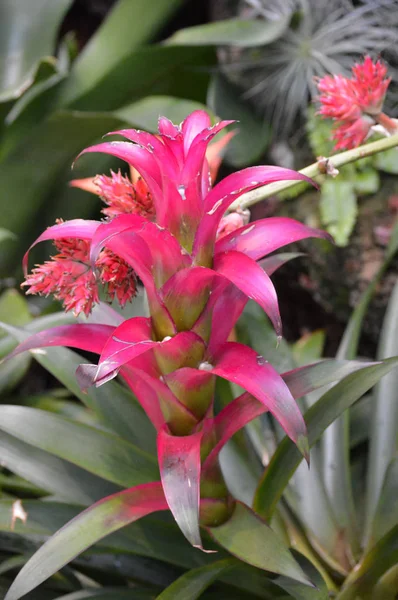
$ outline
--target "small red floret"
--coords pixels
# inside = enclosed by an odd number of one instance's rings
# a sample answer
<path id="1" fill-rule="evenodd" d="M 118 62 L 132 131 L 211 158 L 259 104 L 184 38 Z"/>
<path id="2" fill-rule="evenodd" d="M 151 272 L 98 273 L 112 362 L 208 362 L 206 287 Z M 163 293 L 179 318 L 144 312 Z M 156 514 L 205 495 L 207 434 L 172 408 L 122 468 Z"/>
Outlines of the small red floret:
<path id="1" fill-rule="evenodd" d="M 113 218 L 121 214 L 137 214 L 150 219 L 155 216 L 155 210 L 152 198 L 144 181 L 140 178 L 133 184 L 128 177 L 123 176 L 120 172 L 116 173 L 111 171 L 111 176 L 99 175 L 95 177 L 94 183 L 98 189 L 98 194 L 108 206 L 101 211 L 109 218 Z"/>

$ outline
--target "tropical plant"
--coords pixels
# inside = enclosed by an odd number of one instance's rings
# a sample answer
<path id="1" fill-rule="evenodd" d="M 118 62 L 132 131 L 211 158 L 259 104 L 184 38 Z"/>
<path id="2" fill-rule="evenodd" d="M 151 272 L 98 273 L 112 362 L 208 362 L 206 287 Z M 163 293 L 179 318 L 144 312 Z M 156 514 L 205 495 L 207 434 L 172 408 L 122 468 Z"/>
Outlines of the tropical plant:
<path id="1" fill-rule="evenodd" d="M 110 581 L 101 576 L 101 559 L 94 555 L 93 568 L 77 557 L 96 543 L 95 550 L 148 556 L 167 563 L 190 569 L 168 587 L 164 577 L 151 578 L 155 563 L 150 563 L 150 575 L 142 575 L 142 562 L 129 559 L 122 580 L 132 572 L 136 597 L 198 598 L 215 579 L 221 578 L 224 596 L 239 598 L 243 587 L 246 597 L 324 598 L 338 587 L 361 553 L 353 521 L 320 520 L 316 528 L 307 514 L 306 535 L 293 516 L 296 500 L 306 515 L 309 507 L 286 488 L 291 475 L 309 481 L 301 460 L 332 423 L 335 441 L 347 425 L 335 420 L 398 363 L 398 357 L 370 363 L 346 360 L 354 355 L 357 315 L 346 337 L 350 345 L 341 358 L 303 366 L 289 365 L 280 374 L 259 351 L 228 339 L 250 296 L 263 309 L 280 337 L 281 327 L 277 297 L 269 276 L 293 255 L 266 255 L 288 243 L 310 237 L 328 237 L 325 233 L 285 218 L 265 219 L 225 232 L 224 213 L 235 198 L 271 182 L 304 179 L 304 175 L 276 167 L 252 167 L 231 175 L 211 189 L 205 152 L 210 141 L 229 121 L 211 127 L 209 115 L 197 110 L 178 127 L 161 117 L 158 137 L 132 129 L 119 131 L 129 142 L 110 141 L 85 149 L 82 154 L 100 152 L 118 156 L 140 172 L 146 185 L 145 217 L 135 182 L 115 176 L 93 180 L 112 213 L 107 221 L 70 220 L 48 228 L 36 242 L 54 239 L 59 253 L 27 277 L 31 293 L 55 293 L 68 307 L 85 314 L 96 304 L 89 320 L 58 326 L 32 334 L 4 323 L 3 328 L 20 342 L 11 358 L 27 350 L 82 400 L 90 410 L 70 418 L 27 406 L 0 406 L 4 466 L 33 483 L 36 496 L 52 493 L 54 497 L 24 502 L 14 496 L 2 502 L 4 529 L 21 533 L 30 540 L 32 534 L 48 535 L 64 525 L 30 557 L 37 538 L 33 538 L 20 557 L 6 562 L 5 570 L 25 564 L 6 595 L 7 600 L 16 600 L 59 572 L 48 588 L 51 599 L 56 589 L 98 588 L 74 593 L 70 598 L 101 597 L 126 597 L 123 590 L 98 591 L 100 583 L 120 583 L 112 563 Z M 390 578 L 396 543 L 395 530 L 382 524 L 381 537 L 342 587 L 339 598 L 355 598 L 366 584 L 366 593 L 386 585 L 383 576 Z M 251 511 L 254 477 L 247 446 L 239 436 L 219 463 L 220 450 L 245 425 L 269 411 L 274 416 L 275 440 L 280 442 L 257 489 Z M 97 287 L 100 283 L 123 304 L 127 297 L 111 286 L 122 286 L 130 300 L 136 274 L 144 284 L 149 315 L 127 318 L 99 302 Z M 342 379 L 337 385 L 314 402 L 303 418 L 295 400 Z M 148 514 L 170 510 L 186 541 L 169 521 L 137 521 Z M 69 346 L 100 355 L 98 365 L 84 363 L 70 350 L 55 346 Z M 341 480 L 333 476 L 329 490 L 340 492 L 336 509 L 344 510 Z M 345 457 L 346 445 L 327 444 L 336 462 Z M 233 384 L 233 398 L 223 387 L 215 392 L 216 377 Z M 104 258 L 112 260 L 113 280 L 103 276 Z M 24 483 L 12 477 L 7 489 L 13 493 Z M 262 446 L 261 459 L 276 449 L 270 437 L 270 447 Z M 323 482 L 318 476 L 315 481 L 322 501 Z M 392 236 L 389 257 L 396 251 L 396 235 Z M 339 475 L 347 485 L 347 463 Z M 111 381 L 120 374 L 127 387 Z M 221 561 L 207 553 L 218 549 Z M 298 549 L 294 556 L 287 549 L 292 544 Z M 271 529 L 260 516 L 273 520 Z M 266 344 L 267 357 L 276 350 Z M 235 385 L 247 390 L 235 394 Z M 376 538 L 368 536 L 370 549 Z M 313 504 L 320 512 L 325 504 Z"/>

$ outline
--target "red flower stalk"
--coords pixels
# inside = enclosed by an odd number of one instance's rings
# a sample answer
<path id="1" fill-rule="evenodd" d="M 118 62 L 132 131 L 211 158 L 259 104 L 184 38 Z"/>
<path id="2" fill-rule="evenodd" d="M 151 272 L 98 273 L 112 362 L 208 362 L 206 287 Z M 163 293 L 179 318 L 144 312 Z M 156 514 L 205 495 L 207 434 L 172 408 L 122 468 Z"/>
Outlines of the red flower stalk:
<path id="1" fill-rule="evenodd" d="M 222 122 L 211 127 L 208 114 L 196 110 L 178 127 L 163 117 L 159 120 L 159 136 L 129 129 L 118 132 L 130 141 L 106 142 L 86 149 L 82 153 L 103 152 L 121 158 L 137 169 L 144 180 L 153 203 L 154 214 L 120 214 L 106 222 L 74 220 L 50 227 L 35 241 L 75 239 L 80 262 L 102 272 L 102 280 L 112 284 L 111 291 L 123 304 L 129 293 L 120 270 L 122 264 L 127 281 L 135 271 L 146 288 L 150 317 L 137 317 L 124 320 L 116 313 L 113 321 L 105 324 L 78 324 L 61 326 L 36 334 L 19 346 L 17 352 L 38 347 L 60 345 L 75 347 L 99 354 L 98 365 L 80 365 L 77 374 L 81 386 L 100 385 L 119 374 L 134 392 L 158 433 L 158 453 L 161 482 L 140 487 L 137 503 L 131 510 L 132 519 L 153 510 L 170 509 L 184 534 L 193 545 L 201 547 L 200 526 L 212 527 L 227 522 L 235 505 L 224 483 L 218 463 L 219 452 L 228 439 L 248 422 L 263 412 L 270 411 L 303 454 L 309 456 L 305 424 L 295 399 L 309 390 L 304 377 L 297 387 L 297 374 L 279 374 L 266 360 L 244 345 L 227 340 L 248 299 L 252 298 L 264 309 L 274 325 L 277 335 L 281 335 L 281 323 L 276 293 L 269 275 L 284 262 L 273 256 L 258 264 L 258 260 L 286 244 L 310 237 L 328 238 L 326 234 L 288 218 L 269 218 L 245 225 L 244 216 L 223 217 L 229 205 L 247 191 L 275 181 L 307 179 L 302 175 L 289 169 L 269 166 L 252 167 L 230 175 L 212 188 L 206 152 L 209 141 L 231 121 Z M 213 406 L 216 377 L 222 377 L 244 388 L 245 392 L 214 417 Z M 121 180 L 121 195 L 125 199 L 125 182 Z M 82 240 L 88 251 L 80 255 Z"/>
<path id="2" fill-rule="evenodd" d="M 361 144 L 369 135 L 373 126 L 379 123 L 385 127 L 389 134 L 396 130 L 395 122 L 382 113 L 384 98 L 391 79 L 386 77 L 388 68 L 379 60 L 374 63 L 370 57 L 366 56 L 362 64 L 356 64 L 352 69 L 352 79 L 340 75 L 326 76 L 319 80 L 317 84 L 321 94 L 319 98 L 321 105 L 319 112 L 323 117 L 337 121 L 337 125 L 334 131 L 333 137 L 337 142 L 335 149 L 346 149 L 353 148 Z"/>

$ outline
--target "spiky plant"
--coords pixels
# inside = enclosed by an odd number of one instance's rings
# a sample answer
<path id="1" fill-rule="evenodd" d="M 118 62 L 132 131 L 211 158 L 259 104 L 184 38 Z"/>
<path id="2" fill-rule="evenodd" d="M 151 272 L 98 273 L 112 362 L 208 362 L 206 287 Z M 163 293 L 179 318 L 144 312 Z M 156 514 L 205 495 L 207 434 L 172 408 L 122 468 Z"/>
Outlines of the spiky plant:
<path id="1" fill-rule="evenodd" d="M 220 55 L 224 70 L 229 77 L 245 88 L 244 94 L 277 130 L 285 134 L 289 133 L 297 116 L 306 112 L 308 101 L 317 95 L 315 78 L 331 73 L 348 74 L 353 62 L 365 54 L 378 55 L 387 51 L 392 52 L 397 40 L 395 24 L 398 7 L 398 0 L 363 0 L 359 3 L 350 0 L 241 0 L 238 10 L 245 18 L 262 19 L 269 22 L 286 19 L 286 27 L 278 39 L 265 46 L 244 49 L 238 52 L 222 51 Z"/>

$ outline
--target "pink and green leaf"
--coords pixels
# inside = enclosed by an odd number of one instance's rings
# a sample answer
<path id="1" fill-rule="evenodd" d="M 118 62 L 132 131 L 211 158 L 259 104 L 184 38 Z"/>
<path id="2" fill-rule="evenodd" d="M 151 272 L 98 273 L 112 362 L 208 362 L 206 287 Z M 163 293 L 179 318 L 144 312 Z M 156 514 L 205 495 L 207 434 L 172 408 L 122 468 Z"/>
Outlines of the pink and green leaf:
<path id="1" fill-rule="evenodd" d="M 240 252 L 231 251 L 217 254 L 214 259 L 214 268 L 216 272 L 224 276 L 244 293 L 247 297 L 252 299 L 260 305 L 269 317 L 275 328 L 278 337 L 282 335 L 282 327 L 277 295 L 274 286 L 269 277 L 259 265 L 254 261 Z"/>
<path id="2" fill-rule="evenodd" d="M 77 516 L 63 527 L 46 542 L 39 549 L 22 569 L 11 586 L 6 596 L 6 600 L 17 600 L 35 588 L 84 551 L 109 534 L 153 512 L 167 510 L 168 506 L 160 482 L 155 482 L 138 486 L 112 495 L 96 503 Z"/>
<path id="3" fill-rule="evenodd" d="M 174 436 L 167 432 L 165 427 L 158 434 L 158 454 L 162 485 L 168 505 L 178 525 L 185 536 L 193 546 L 203 549 L 200 533 L 199 523 L 201 458 L 200 454 L 201 442 L 203 435 L 202 431 L 186 436 Z"/>
<path id="4" fill-rule="evenodd" d="M 257 260 L 288 244 L 312 237 L 324 239 L 332 241 L 331 235 L 323 231 L 309 227 L 293 219 L 285 217 L 272 217 L 270 218 L 262 219 L 249 224 L 225 236 L 216 242 L 215 249 L 215 253 L 233 250 L 244 253 L 252 259 Z"/>
<path id="5" fill-rule="evenodd" d="M 308 459 L 308 446 L 305 422 L 301 413 L 288 387 L 274 368 L 262 357 L 257 355 L 255 351 L 241 344 L 233 342 L 228 342 L 221 347 L 214 357 L 211 372 L 241 386 L 256 398 L 273 414 L 287 434 L 297 446 L 303 455 Z"/>

